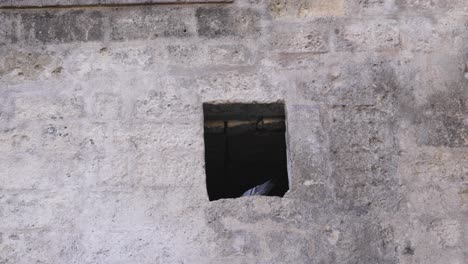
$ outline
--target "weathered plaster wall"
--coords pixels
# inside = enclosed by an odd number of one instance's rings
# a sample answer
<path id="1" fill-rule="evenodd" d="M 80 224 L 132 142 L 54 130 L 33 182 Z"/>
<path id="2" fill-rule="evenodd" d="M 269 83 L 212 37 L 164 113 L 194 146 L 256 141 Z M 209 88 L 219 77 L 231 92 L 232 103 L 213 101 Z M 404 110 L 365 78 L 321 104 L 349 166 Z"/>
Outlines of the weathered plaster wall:
<path id="1" fill-rule="evenodd" d="M 0 263 L 86 263 L 191 263 L 270 263 L 463 264 L 467 260 L 468 193 L 468 2 L 464 0 L 236 0 L 232 3 L 136 6 L 17 9 L 0 9 Z M 279 100 L 286 102 L 291 190 L 284 198 L 255 197 L 209 202 L 205 187 L 202 102 L 271 102 Z"/>

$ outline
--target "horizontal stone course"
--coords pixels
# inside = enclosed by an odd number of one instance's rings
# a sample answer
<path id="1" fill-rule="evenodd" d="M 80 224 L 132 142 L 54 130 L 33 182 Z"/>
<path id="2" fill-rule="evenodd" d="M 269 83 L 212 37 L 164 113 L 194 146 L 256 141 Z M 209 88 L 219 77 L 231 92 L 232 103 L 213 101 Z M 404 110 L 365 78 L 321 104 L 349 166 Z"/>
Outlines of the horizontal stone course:
<path id="1" fill-rule="evenodd" d="M 0 30 L 0 44 L 11 44 L 20 42 L 30 44 L 55 44 L 77 42 L 95 42 L 104 41 L 109 38 L 114 41 L 143 40 L 149 40 L 174 37 L 179 38 L 191 37 L 197 34 L 194 22 L 194 9 L 169 6 L 162 7 L 133 7 L 130 12 L 126 9 L 104 10 L 92 10 L 80 9 L 64 10 L 52 9 L 19 11 L 14 13 L 9 10 L 0 11 L 0 19 L 2 26 Z"/>
<path id="2" fill-rule="evenodd" d="M 153 4 L 166 4 L 175 3 L 179 4 L 202 3 L 228 3 L 234 0 L 41 0 L 43 1 L 35 0 L 2 0 L 0 3 L 0 8 L 30 7 L 40 7 L 63 6 L 63 7 L 70 6 L 82 6 L 105 5 L 130 5 Z"/>

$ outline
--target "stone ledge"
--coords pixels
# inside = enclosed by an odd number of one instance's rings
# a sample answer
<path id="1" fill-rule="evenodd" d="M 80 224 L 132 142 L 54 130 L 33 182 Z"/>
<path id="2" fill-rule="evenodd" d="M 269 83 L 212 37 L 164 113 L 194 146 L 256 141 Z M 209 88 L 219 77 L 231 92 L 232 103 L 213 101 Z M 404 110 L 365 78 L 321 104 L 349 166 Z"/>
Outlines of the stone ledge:
<path id="1" fill-rule="evenodd" d="M 108 6 L 123 5 L 137 5 L 160 4 L 191 4 L 214 3 L 229 3 L 234 1 L 232 0 L 0 0 L 0 8 L 23 8 L 52 7 L 59 7 L 82 6 L 103 6 L 110 5 Z"/>

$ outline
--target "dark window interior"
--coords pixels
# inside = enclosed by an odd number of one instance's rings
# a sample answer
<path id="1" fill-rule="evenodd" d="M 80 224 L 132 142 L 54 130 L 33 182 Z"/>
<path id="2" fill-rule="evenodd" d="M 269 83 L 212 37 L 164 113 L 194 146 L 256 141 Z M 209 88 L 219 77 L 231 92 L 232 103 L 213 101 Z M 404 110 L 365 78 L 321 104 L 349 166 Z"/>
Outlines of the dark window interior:
<path id="1" fill-rule="evenodd" d="M 210 201 L 225 198 L 232 198 L 255 195 L 278 196 L 282 197 L 289 189 L 288 182 L 286 157 L 285 126 L 284 104 L 275 103 L 273 104 L 204 104 L 204 131 L 205 147 L 206 175 L 207 187 Z"/>

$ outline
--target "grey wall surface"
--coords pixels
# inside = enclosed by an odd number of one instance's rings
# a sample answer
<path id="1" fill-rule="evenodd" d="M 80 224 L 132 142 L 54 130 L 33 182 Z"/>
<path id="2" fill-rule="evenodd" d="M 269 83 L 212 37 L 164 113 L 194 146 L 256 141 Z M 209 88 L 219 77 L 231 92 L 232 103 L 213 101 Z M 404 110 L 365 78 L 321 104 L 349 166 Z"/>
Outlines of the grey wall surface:
<path id="1" fill-rule="evenodd" d="M 60 263 L 75 264 L 159 263 L 180 264 L 256 263 L 361 264 L 464 264 L 468 258 L 468 3 L 464 0 L 236 0 L 232 3 L 209 3 L 106 7 L 36 8 L 0 9 L 0 264 Z M 284 197 L 247 197 L 209 202 L 205 186 L 202 102 L 272 102 L 285 101 L 287 113 L 287 135 L 290 190 Z M 7 5 L 16 1 L 0 1 Z"/>

